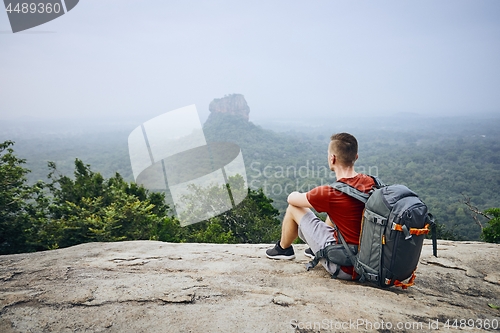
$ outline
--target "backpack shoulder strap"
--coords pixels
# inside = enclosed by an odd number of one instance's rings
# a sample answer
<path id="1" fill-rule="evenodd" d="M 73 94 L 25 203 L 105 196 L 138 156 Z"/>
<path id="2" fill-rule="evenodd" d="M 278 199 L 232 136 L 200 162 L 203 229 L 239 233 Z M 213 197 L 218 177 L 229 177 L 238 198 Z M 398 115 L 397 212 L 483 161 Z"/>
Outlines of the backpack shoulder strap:
<path id="1" fill-rule="evenodd" d="M 375 188 L 380 188 L 386 186 L 378 177 L 374 176 L 369 175 L 371 176 L 370 177 L 374 180 L 375 184 Z"/>
<path id="2" fill-rule="evenodd" d="M 365 193 L 359 190 L 354 187 L 343 182 L 337 181 L 330 185 L 332 187 L 339 191 L 348 195 L 364 203 L 368 200 L 370 194 L 369 193 Z M 374 188 L 379 188 L 385 186 L 380 180 L 378 177 L 374 176 L 369 176 L 374 180 L 375 186 L 374 184 Z"/>
<path id="3" fill-rule="evenodd" d="M 337 181 L 332 184 L 331 186 L 339 191 L 348 195 L 364 203 L 366 203 L 371 193 L 365 193 L 345 183 Z M 330 220 L 333 224 L 334 228 L 337 232 L 337 235 L 340 241 L 343 245 L 350 260 L 353 266 L 356 266 L 357 259 L 350 249 L 340 231 L 331 217 Z M 379 178 L 375 176 L 370 176 L 375 182 L 374 188 L 379 188 L 385 186 Z"/>
<path id="4" fill-rule="evenodd" d="M 354 267 L 356 266 L 356 264 L 357 260 L 355 255 L 350 249 L 348 245 L 337 226 L 336 225 L 331 218 L 330 220 L 335 227 L 333 228 L 337 231 L 337 235 L 345 249 L 348 257 Z"/>
<path id="5" fill-rule="evenodd" d="M 363 192 L 345 183 L 338 181 L 331 184 L 331 187 L 356 199 L 364 203 L 368 200 L 369 194 Z"/>

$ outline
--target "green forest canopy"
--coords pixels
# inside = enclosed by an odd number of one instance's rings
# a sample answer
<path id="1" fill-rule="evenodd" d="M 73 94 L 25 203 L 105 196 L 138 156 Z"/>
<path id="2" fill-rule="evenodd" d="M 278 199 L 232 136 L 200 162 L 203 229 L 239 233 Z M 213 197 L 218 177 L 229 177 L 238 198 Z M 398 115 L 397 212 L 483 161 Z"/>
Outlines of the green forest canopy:
<path id="1" fill-rule="evenodd" d="M 273 200 L 273 205 L 283 215 L 288 193 L 294 190 L 307 190 L 314 186 L 333 182 L 335 177 L 326 170 L 326 146 L 332 133 L 343 131 L 350 132 L 358 138 L 360 149 L 357 171 L 378 175 L 385 183 L 403 183 L 419 194 L 427 204 L 439 223 L 445 226 L 450 236 L 460 239 L 479 240 L 480 229 L 463 203 L 463 194 L 470 197 L 472 203 L 482 211 L 500 205 L 500 194 L 496 190 L 500 184 L 500 118 L 488 119 L 462 118 L 401 118 L 358 120 L 352 122 L 311 120 L 313 127 L 301 122 L 297 127 L 284 122 L 273 125 L 273 131 L 235 117 L 220 117 L 203 127 L 208 141 L 228 141 L 237 143 L 242 150 L 247 172 L 248 183 L 253 190 L 263 189 L 263 194 Z M 126 182 L 133 181 L 127 147 L 127 137 L 130 131 L 126 129 L 116 129 L 106 131 L 85 133 L 85 132 L 25 138 L 21 136 L 16 139 L 16 152 L 27 160 L 26 166 L 33 171 L 26 175 L 32 185 L 39 179 L 45 180 L 48 172 L 47 161 L 54 161 L 62 174 L 72 174 L 75 158 L 80 158 L 105 177 L 112 177 L 118 171 Z"/>
<path id="2" fill-rule="evenodd" d="M 53 162 L 49 163 L 49 183 L 39 182 L 33 185 L 27 184 L 26 175 L 30 172 L 24 166 L 24 160 L 17 157 L 14 153 L 12 142 L 7 141 L 0 144 L 0 254 L 18 253 L 60 248 L 88 242 L 136 240 L 143 239 L 177 242 L 254 243 L 270 243 L 279 238 L 280 230 L 279 212 L 272 206 L 272 200 L 266 197 L 261 190 L 256 191 L 244 189 L 244 182 L 240 175 L 230 182 L 235 185 L 234 191 L 247 191 L 248 195 L 236 208 L 205 221 L 182 228 L 165 202 L 163 193 L 151 192 L 132 182 L 126 182 L 118 173 L 107 179 L 77 158 L 74 163 L 75 167 L 73 178 L 60 174 Z M 214 186 L 213 191 L 223 191 L 227 189 Z M 200 198 L 200 205 L 204 204 L 204 198 Z"/>

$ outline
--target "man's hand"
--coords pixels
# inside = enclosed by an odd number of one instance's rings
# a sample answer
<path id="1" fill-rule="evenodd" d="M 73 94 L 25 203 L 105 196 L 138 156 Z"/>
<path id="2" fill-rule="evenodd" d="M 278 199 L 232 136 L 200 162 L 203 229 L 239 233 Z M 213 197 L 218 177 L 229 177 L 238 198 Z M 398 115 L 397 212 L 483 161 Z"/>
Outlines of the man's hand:
<path id="1" fill-rule="evenodd" d="M 290 193 L 287 199 L 287 201 L 289 204 L 297 207 L 312 208 L 312 206 L 309 202 L 306 196 L 306 193 L 302 193 L 295 191 L 291 193 Z"/>

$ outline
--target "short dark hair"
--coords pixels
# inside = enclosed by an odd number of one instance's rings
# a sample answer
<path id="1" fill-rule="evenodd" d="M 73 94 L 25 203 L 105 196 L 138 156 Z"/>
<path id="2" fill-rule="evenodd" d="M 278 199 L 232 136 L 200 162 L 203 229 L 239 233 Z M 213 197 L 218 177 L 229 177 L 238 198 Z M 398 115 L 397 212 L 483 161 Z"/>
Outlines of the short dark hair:
<path id="1" fill-rule="evenodd" d="M 329 151 L 335 154 L 337 158 L 341 164 L 346 166 L 350 166 L 354 165 L 358 151 L 358 143 L 355 137 L 348 133 L 339 133 L 331 135 L 331 141 L 329 147 Z"/>

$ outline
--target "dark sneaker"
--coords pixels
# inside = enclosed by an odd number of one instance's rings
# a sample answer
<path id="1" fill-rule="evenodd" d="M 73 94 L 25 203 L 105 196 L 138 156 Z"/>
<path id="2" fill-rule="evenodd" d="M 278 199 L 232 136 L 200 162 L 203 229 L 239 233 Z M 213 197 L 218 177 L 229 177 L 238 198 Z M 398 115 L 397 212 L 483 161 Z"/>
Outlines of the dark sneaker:
<path id="1" fill-rule="evenodd" d="M 315 256 L 311 248 L 307 248 L 304 252 L 305 255 L 310 258 L 313 259 L 315 258 Z"/>
<path id="2" fill-rule="evenodd" d="M 275 259 L 286 259 L 290 260 L 295 258 L 293 247 L 291 246 L 285 249 L 282 249 L 278 241 L 275 246 L 274 248 L 266 250 L 266 255 L 268 258 Z"/>

